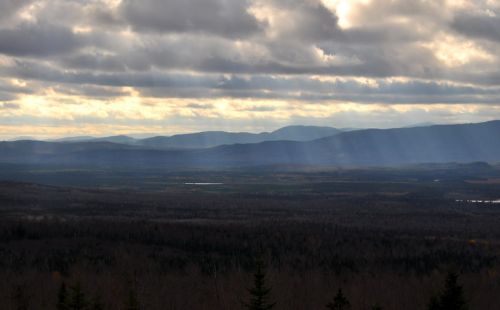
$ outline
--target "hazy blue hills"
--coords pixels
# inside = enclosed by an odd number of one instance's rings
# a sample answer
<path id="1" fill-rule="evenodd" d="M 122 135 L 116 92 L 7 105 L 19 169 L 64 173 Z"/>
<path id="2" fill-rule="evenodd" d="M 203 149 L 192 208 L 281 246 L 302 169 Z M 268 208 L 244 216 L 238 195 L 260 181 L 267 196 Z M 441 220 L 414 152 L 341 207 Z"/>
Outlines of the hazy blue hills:
<path id="1" fill-rule="evenodd" d="M 334 136 L 301 143 L 285 141 L 236 146 L 223 146 L 211 151 L 216 152 L 219 159 L 224 161 L 257 162 L 263 164 L 272 164 L 277 163 L 355 165 L 391 165 L 425 163 L 468 162 L 482 161 L 491 162 L 500 162 L 500 121 L 479 124 L 442 125 L 423 127 L 388 129 L 375 129 L 361 130 L 341 133 Z"/>
<path id="2" fill-rule="evenodd" d="M 305 141 L 308 141 L 325 137 L 333 136 L 343 131 L 341 130 L 330 127 L 308 126 L 287 126 L 270 133 L 264 133 L 259 135 L 267 141 L 278 140 Z"/>
<path id="3" fill-rule="evenodd" d="M 287 126 L 272 132 L 257 133 L 239 132 L 210 131 L 169 136 L 158 136 L 142 139 L 137 139 L 124 135 L 105 137 L 100 138 L 81 136 L 83 137 L 72 137 L 55 140 L 52 142 L 64 142 L 103 141 L 115 143 L 143 146 L 162 149 L 171 149 L 188 148 L 192 149 L 207 148 L 226 144 L 257 143 L 267 141 L 283 140 L 300 141 L 307 141 L 334 135 L 342 131 L 331 127 L 307 126 Z"/>
<path id="4" fill-rule="evenodd" d="M 329 127 L 305 126 L 288 126 L 269 133 L 267 132 L 255 134 L 242 132 L 240 133 L 234 133 L 219 131 L 213 131 L 189 134 L 184 134 L 167 137 L 160 136 L 142 140 L 137 144 L 159 148 L 207 148 L 222 145 L 252 143 L 257 143 L 267 141 L 285 140 L 296 141 L 306 141 L 334 135 L 342 131 Z"/>
<path id="5" fill-rule="evenodd" d="M 231 134 L 219 132 L 211 132 L 200 134 L 172 136 L 168 143 L 161 141 L 162 145 L 175 145 L 185 149 L 169 150 L 158 147 L 158 142 L 150 142 L 157 138 L 147 139 L 151 144 L 127 144 L 102 141 L 63 143 L 30 141 L 0 142 L 0 162 L 88 165 L 159 166 L 238 166 L 295 164 L 300 165 L 355 165 L 366 166 L 461 162 L 500 162 L 500 120 L 484 123 L 452 125 L 439 125 L 423 127 L 384 129 L 370 129 L 336 133 L 332 135 L 308 141 L 293 141 L 279 140 L 280 137 L 287 137 L 298 128 L 284 130 L 266 134 L 268 141 L 251 143 L 257 134 Z M 202 136 L 208 140 L 204 145 L 211 145 L 225 141 L 229 144 L 206 148 L 186 149 L 191 146 L 201 144 Z M 234 145 L 229 141 L 246 141 Z M 308 133 L 304 133 L 301 137 L 306 140 Z M 179 141 L 191 141 L 183 144 Z"/>
<path id="6" fill-rule="evenodd" d="M 74 158 L 88 154 L 91 152 L 104 152 L 112 150 L 119 150 L 124 151 L 132 147 L 132 146 L 121 144 L 116 144 L 108 142 L 75 142 L 69 143 L 53 142 L 24 140 L 17 141 L 0 142 L 0 162 L 29 163 L 48 163 L 52 162 L 57 163 L 54 159 L 63 155 L 68 155 Z M 87 162 L 92 163 L 91 157 Z"/>

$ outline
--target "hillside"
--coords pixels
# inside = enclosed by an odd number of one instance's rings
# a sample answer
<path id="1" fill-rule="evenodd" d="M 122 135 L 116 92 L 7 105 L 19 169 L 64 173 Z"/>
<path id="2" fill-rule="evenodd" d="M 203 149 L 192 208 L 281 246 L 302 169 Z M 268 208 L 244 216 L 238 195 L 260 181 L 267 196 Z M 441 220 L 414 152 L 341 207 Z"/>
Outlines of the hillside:
<path id="1" fill-rule="evenodd" d="M 193 149 L 206 148 L 229 144 L 256 143 L 267 141 L 285 140 L 296 141 L 307 141 L 330 136 L 340 133 L 341 130 L 330 127 L 308 126 L 287 126 L 272 132 L 255 133 L 241 132 L 209 131 L 169 136 L 157 136 L 149 138 L 139 139 L 134 138 L 124 135 L 104 137 L 98 138 L 85 136 L 64 138 L 48 142 L 107 142 L 125 144 L 161 149 Z"/>
<path id="2" fill-rule="evenodd" d="M 329 137 L 308 141 L 268 141 L 256 143 L 233 144 L 201 149 L 162 150 L 154 146 L 133 146 L 122 144 L 104 142 L 56 143 L 28 141 L 4 142 L 0 145 L 0 162 L 68 164 L 97 165 L 136 165 L 159 166 L 240 166 L 286 164 L 329 165 L 349 165 L 372 166 L 429 163 L 466 162 L 500 162 L 500 120 L 477 124 L 441 125 L 422 127 L 386 129 L 373 129 L 344 132 Z"/>

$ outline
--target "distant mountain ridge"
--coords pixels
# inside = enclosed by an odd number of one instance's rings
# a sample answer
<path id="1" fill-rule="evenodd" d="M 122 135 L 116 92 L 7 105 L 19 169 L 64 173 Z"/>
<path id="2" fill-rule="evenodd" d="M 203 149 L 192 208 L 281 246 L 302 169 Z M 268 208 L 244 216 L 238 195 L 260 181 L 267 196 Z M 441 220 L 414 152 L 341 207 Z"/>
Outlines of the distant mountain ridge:
<path id="1" fill-rule="evenodd" d="M 500 162 L 500 120 L 482 123 L 387 129 L 369 129 L 345 132 L 309 141 L 270 140 L 256 143 L 227 144 L 214 147 L 194 149 L 187 148 L 174 150 L 162 149 L 155 146 L 120 144 L 103 141 L 93 142 L 63 143 L 26 141 L 6 142 L 0 143 L 0 162 L 69 165 L 146 166 L 157 167 L 234 166 L 278 165 L 315 165 L 368 166 L 395 165 L 429 163 L 441 163 Z"/>
<path id="2" fill-rule="evenodd" d="M 486 123 L 450 125 L 436 125 L 425 127 L 399 128 L 389 129 L 370 129 L 346 132 L 332 136 L 302 143 L 283 141 L 272 143 L 267 142 L 251 145 L 219 147 L 220 153 L 217 158 L 225 156 L 228 161 L 238 158 L 241 162 L 250 161 L 257 161 L 263 164 L 272 164 L 280 162 L 294 164 L 314 164 L 353 165 L 393 165 L 427 163 L 472 162 L 480 161 L 491 162 L 500 162 L 500 121 L 484 122 Z"/>
<path id="3" fill-rule="evenodd" d="M 157 136 L 149 138 L 137 139 L 124 135 L 105 137 L 100 138 L 83 136 L 79 137 L 71 137 L 53 140 L 55 142 L 98 142 L 108 142 L 133 145 L 164 149 L 169 149 L 188 148 L 193 149 L 213 147 L 226 144 L 249 143 L 257 143 L 267 141 L 281 140 L 302 141 L 306 141 L 334 135 L 342 131 L 332 127 L 308 126 L 299 126 L 290 126 L 284 127 L 272 132 L 255 133 L 241 132 L 210 131 L 169 136 Z"/>

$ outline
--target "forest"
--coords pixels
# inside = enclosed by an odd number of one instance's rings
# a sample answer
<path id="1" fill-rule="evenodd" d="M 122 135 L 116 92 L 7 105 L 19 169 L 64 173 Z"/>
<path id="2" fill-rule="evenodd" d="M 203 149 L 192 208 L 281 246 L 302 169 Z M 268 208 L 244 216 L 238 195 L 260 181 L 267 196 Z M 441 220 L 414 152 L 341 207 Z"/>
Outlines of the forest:
<path id="1" fill-rule="evenodd" d="M 0 298 L 3 309 L 312 309 L 430 309 L 497 309 L 500 305 L 500 205 L 494 202 L 498 193 L 496 179 L 497 167 L 476 166 L 451 167 L 314 171 L 306 169 L 288 170 L 178 172 L 163 176 L 129 173 L 139 179 L 125 185 L 115 183 L 111 180 L 90 187 L 86 182 L 63 186 L 64 177 L 42 179 L 43 173 L 54 174 L 53 170 L 36 174 L 37 180 L 0 181 Z M 169 186 L 159 187 L 160 180 L 166 180 Z M 441 177 L 438 182 L 431 175 Z"/>

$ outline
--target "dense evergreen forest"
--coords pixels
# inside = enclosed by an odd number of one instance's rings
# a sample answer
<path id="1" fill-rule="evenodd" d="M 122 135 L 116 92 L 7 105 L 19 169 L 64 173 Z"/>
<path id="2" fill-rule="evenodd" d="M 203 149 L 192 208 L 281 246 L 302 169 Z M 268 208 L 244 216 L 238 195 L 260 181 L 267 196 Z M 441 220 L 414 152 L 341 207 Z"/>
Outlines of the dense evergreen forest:
<path id="1" fill-rule="evenodd" d="M 371 179 L 358 170 L 351 177 L 351 181 L 341 180 L 335 184 L 326 173 L 296 175 L 284 173 L 274 176 L 287 184 L 255 182 L 243 190 L 245 178 L 233 185 L 196 186 L 184 185 L 163 190 L 138 188 L 70 187 L 8 182 L 0 182 L 0 296 L 2 309 L 264 309 L 361 309 L 407 310 L 466 309 L 498 309 L 500 305 L 500 207 L 490 201 L 472 202 L 472 198 L 494 199 L 497 192 L 494 179 L 473 178 L 462 182 L 457 177 L 439 182 L 420 177 L 416 182 L 407 177 L 374 175 Z M 292 179 L 301 181 L 293 185 Z"/>

